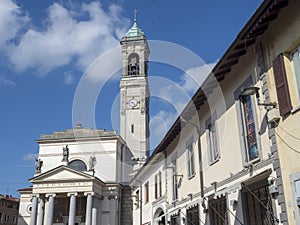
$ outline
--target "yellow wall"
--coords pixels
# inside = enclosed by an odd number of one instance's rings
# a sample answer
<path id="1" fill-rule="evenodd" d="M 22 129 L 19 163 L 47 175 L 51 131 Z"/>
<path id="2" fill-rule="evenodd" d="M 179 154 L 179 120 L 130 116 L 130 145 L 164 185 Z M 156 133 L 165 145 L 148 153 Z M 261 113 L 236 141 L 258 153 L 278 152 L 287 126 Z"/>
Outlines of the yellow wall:
<path id="1" fill-rule="evenodd" d="M 262 39 L 268 70 L 267 73 L 268 86 L 269 88 L 271 101 L 277 102 L 277 97 L 272 66 L 272 60 L 280 53 L 285 53 L 285 64 L 292 105 L 294 111 L 299 105 L 299 100 L 295 84 L 291 61 L 290 60 L 290 54 L 300 43 L 300 16 L 299 12 L 300 6 L 300 1 L 291 1 L 289 6 L 280 14 L 274 23 L 270 27 L 267 34 Z M 291 187 L 290 175 L 300 171 L 300 111 L 295 111 L 285 118 L 280 120 L 276 129 L 276 135 L 282 175 L 283 184 L 285 196 L 289 224 L 296 224 L 294 213 L 294 209 L 299 210 L 298 207 L 294 207 L 294 202 Z"/>

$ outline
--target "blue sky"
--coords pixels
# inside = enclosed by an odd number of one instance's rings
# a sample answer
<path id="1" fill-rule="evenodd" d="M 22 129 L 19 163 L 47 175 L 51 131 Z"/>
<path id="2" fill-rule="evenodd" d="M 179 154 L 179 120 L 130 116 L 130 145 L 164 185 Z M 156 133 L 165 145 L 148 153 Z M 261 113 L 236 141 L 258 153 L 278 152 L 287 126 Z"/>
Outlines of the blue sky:
<path id="1" fill-rule="evenodd" d="M 41 135 L 64 130 L 72 127 L 72 110 L 74 95 L 79 82 L 86 69 L 95 59 L 109 50 L 119 45 L 120 37 L 125 34 L 132 24 L 133 12 L 135 8 L 139 11 L 137 16 L 139 25 L 145 33 L 148 40 L 160 40 L 175 43 L 190 50 L 199 56 L 209 67 L 213 66 L 226 50 L 244 25 L 262 1 L 256 0 L 206 1 L 192 0 L 186 1 L 176 0 L 113 0 L 91 1 L 64 1 L 44 0 L 39 2 L 32 0 L 0 0 L 0 90 L 1 108 L 0 112 L 1 132 L 1 147 L 0 168 L 1 172 L 0 193 L 18 195 L 16 189 L 29 186 L 28 179 L 32 177 L 34 172 L 34 162 L 33 155 L 38 153 L 38 146 L 35 142 Z M 114 102 L 118 106 L 119 73 L 116 73 L 105 85 L 100 94 L 96 104 L 95 115 L 96 127 L 109 130 L 118 128 L 116 124 L 117 118 L 111 116 Z M 172 101 L 176 93 L 171 90 L 170 95 L 163 98 L 155 97 L 151 98 L 152 138 L 152 147 L 155 146 L 176 117 L 176 106 Z M 149 75 L 165 78 L 173 85 L 178 84 L 186 88 L 187 94 L 192 95 L 195 90 L 195 84 L 191 84 L 182 71 L 176 68 L 158 63 L 150 62 Z M 176 103 L 182 108 L 186 101 Z M 198 73 L 202 68 L 190 68 Z M 86 118 L 81 118 L 84 126 L 90 126 L 84 123 Z M 155 96 L 161 96 L 157 93 L 151 93 Z M 164 125 L 162 129 L 157 125 Z"/>

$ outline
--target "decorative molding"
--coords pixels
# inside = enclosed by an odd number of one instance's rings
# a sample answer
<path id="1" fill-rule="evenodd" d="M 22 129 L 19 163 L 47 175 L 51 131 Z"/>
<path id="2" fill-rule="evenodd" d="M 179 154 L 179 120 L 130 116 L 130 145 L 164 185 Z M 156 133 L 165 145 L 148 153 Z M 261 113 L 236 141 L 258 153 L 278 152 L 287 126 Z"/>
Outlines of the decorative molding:
<path id="1" fill-rule="evenodd" d="M 90 192 L 84 192 L 84 196 L 88 196 L 89 195 L 94 196 L 96 194 L 92 191 Z"/>
<path id="2" fill-rule="evenodd" d="M 48 198 L 51 196 L 54 198 L 55 196 L 56 198 L 56 194 L 54 193 L 48 193 L 50 194 L 46 194 L 45 197 Z"/>
<path id="3" fill-rule="evenodd" d="M 71 192 L 66 194 L 68 195 L 66 196 L 71 197 L 73 194 L 75 197 L 78 196 L 78 193 L 76 192 Z"/>

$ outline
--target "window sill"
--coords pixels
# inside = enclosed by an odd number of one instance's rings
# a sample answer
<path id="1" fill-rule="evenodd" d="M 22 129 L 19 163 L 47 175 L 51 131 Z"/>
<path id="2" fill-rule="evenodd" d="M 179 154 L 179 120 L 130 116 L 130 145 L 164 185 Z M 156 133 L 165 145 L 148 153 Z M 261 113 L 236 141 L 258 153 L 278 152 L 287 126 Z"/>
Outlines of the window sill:
<path id="1" fill-rule="evenodd" d="M 195 177 L 196 174 L 195 173 L 191 175 L 186 179 L 190 180 Z"/>
<path id="2" fill-rule="evenodd" d="M 209 162 L 209 166 L 211 166 L 219 161 L 220 157 L 216 159 L 216 160 Z"/>
<path id="3" fill-rule="evenodd" d="M 299 111 L 300 109 L 300 105 L 295 106 L 297 107 L 293 107 L 292 111 L 291 109 L 291 114 L 293 114 Z"/>
<path id="4" fill-rule="evenodd" d="M 245 168 L 249 168 L 249 166 L 257 163 L 262 159 L 258 158 L 251 161 L 247 162 L 244 161 L 244 166 Z"/>

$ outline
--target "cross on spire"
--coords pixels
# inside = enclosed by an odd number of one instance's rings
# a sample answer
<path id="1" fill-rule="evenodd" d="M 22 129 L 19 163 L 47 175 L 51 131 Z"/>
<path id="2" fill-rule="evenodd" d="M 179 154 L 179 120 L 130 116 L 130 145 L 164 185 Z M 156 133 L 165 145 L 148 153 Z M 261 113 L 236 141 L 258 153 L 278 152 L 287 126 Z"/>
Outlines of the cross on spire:
<path id="1" fill-rule="evenodd" d="M 134 20 L 136 23 L 136 16 L 138 12 L 135 8 L 133 11 L 134 15 Z"/>

